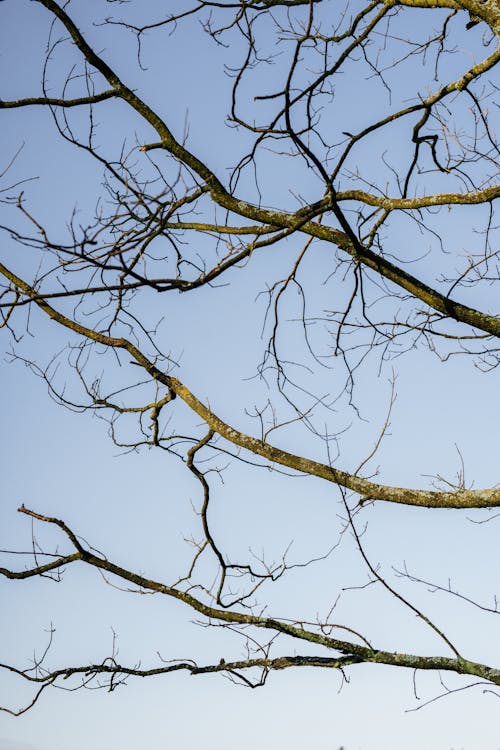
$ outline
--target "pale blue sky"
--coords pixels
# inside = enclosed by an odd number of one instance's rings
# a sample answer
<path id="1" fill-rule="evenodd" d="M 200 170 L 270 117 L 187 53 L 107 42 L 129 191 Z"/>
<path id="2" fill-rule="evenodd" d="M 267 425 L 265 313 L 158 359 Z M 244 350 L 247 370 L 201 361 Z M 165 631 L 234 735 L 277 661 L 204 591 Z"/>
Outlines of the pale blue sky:
<path id="1" fill-rule="evenodd" d="M 37 706 L 20 719 L 0 714 L 0 750 L 78 750 L 107 747 L 190 750 L 197 746 L 249 749 L 321 747 L 330 750 L 441 750 L 448 748 L 499 750 L 499 698 L 476 687 L 412 711 L 441 690 L 438 675 L 417 675 L 415 700 L 411 673 L 363 664 L 349 670 L 350 684 L 343 686 L 336 672 L 305 669 L 274 674 L 263 689 L 252 691 L 236 687 L 221 677 L 190 677 L 182 674 L 131 682 L 115 692 L 48 690 Z M 49 399 L 46 386 L 20 363 L 7 364 L 7 356 L 1 364 L 2 390 L 0 548 L 29 548 L 30 524 L 15 512 L 21 502 L 44 513 L 60 516 L 113 561 L 167 581 L 185 567 L 189 558 L 182 536 L 192 532 L 194 518 L 189 500 L 199 500 L 199 487 L 173 458 L 151 450 L 122 456 L 109 438 L 103 421 L 62 409 Z M 498 481 L 498 374 L 480 372 L 467 357 L 441 364 L 428 350 L 414 350 L 377 371 L 376 361 L 359 372 L 358 402 L 367 421 L 358 421 L 342 401 L 330 429 L 352 428 L 342 438 L 339 466 L 352 470 L 370 450 L 387 408 L 391 368 L 397 372 L 397 398 L 389 434 L 377 457 L 382 482 L 427 487 L 430 474 L 452 477 L 459 467 L 456 444 L 464 457 L 468 479 L 480 488 Z M 201 664 L 240 656 L 243 644 L 234 634 L 199 627 L 181 603 L 123 593 L 107 585 L 96 571 L 72 567 L 59 585 L 46 580 L 0 581 L 2 613 L 0 661 L 26 666 L 34 653 L 42 652 L 51 622 L 57 629 L 51 664 L 98 662 L 108 655 L 115 629 L 122 662 L 155 665 L 158 650 L 164 658 L 198 658 Z M 145 299 L 143 314 L 151 320 L 166 316 L 157 340 L 180 361 L 180 377 L 224 419 L 251 432 L 256 425 L 243 414 L 242 399 L 251 407 L 266 391 L 252 376 L 264 345 L 259 336 L 266 301 L 258 296 L 268 278 L 286 272 L 294 246 L 283 251 L 253 257 L 251 267 L 233 273 L 231 286 L 189 295 Z M 189 146 L 225 174 L 239 149 L 238 134 L 223 125 L 228 87 L 221 76 L 224 62 L 235 63 L 239 50 L 216 48 L 193 21 L 186 35 L 150 36 L 144 74 L 134 65 L 134 47 L 121 33 L 90 27 L 91 40 L 116 64 L 127 83 L 156 104 L 179 138 L 189 117 Z M 214 487 L 213 523 L 229 550 L 268 549 L 277 556 L 293 538 L 294 562 L 325 551 L 337 539 L 341 509 L 337 491 L 315 479 L 289 479 L 236 465 Z M 387 571 L 406 562 L 410 571 L 445 585 L 450 576 L 460 589 L 491 606 L 498 580 L 498 519 L 482 526 L 470 523 L 488 515 L 379 506 L 366 510 L 368 554 Z M 76 202 L 84 215 L 93 208 L 101 183 L 100 168 L 59 140 L 47 112 L 33 108 L 24 112 L 2 112 L 3 162 L 24 142 L 24 149 L 12 173 L 17 179 L 40 174 L 40 180 L 25 187 L 32 206 L 58 232 Z M 0 70 L 2 99 L 39 93 L 39 62 L 48 29 L 47 14 L 31 2 L 0 4 Z M 288 618 L 324 615 L 342 587 L 365 584 L 368 575 L 348 539 L 328 561 L 283 580 L 269 594 L 269 611 Z M 340 622 L 365 631 L 382 647 L 431 654 L 443 651 L 437 638 L 386 597 L 371 591 L 344 593 L 336 613 Z M 400 582 L 401 590 L 429 612 L 471 659 L 499 665 L 497 620 Z M 44 364 L 71 339 L 36 313 L 30 325 L 36 337 L 25 336 L 17 350 Z M 107 102 L 99 109 L 103 144 L 146 138 L 149 133 L 123 109 Z M 337 288 L 319 286 L 332 250 L 319 247 L 304 271 L 304 285 L 314 292 L 317 309 L 327 308 Z M 271 157 L 260 173 L 266 193 L 286 205 L 298 165 L 278 171 Z M 474 238 L 466 209 L 445 223 L 449 248 L 462 252 Z M 292 432 L 276 440 L 281 445 L 322 460 L 327 458 L 320 442 L 304 443 L 304 433 Z M 358 124 L 369 110 L 388 105 L 366 87 L 351 103 L 349 115 Z M 0 673 L 0 703 L 17 704 L 26 696 L 18 682 Z M 479 31 L 458 37 L 463 50 L 449 62 L 458 69 L 472 51 L 482 55 Z M 418 257 L 431 245 L 428 237 L 401 231 L 408 257 Z M 2 257 L 24 271 L 31 260 L 3 236 Z M 119 8 L 96 0 L 84 4 L 75 1 L 68 7 L 80 18 L 89 7 L 100 17 Z M 412 273 L 431 276 L 448 258 L 435 253 L 412 266 Z M 341 372 L 318 371 L 317 389 L 334 392 L 341 386 Z M 317 198 L 314 180 L 299 183 L 301 192 Z M 381 168 L 363 152 L 367 171 Z M 448 686 L 464 686 L 467 681 L 446 677 Z M 65 51 L 53 75 L 64 74 Z M 294 344 L 292 329 L 285 334 L 285 347 Z M 394 138 L 394 155 L 407 147 Z M 475 299 L 483 309 L 494 300 Z M 2 334 L 2 352 L 9 347 Z"/>

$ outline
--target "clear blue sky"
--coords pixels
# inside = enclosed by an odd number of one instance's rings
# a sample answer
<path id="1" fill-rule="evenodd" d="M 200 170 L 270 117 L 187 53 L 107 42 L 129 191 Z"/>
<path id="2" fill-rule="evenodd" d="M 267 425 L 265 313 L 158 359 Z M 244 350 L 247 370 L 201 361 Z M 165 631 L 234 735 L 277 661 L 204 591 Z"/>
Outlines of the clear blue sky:
<path id="1" fill-rule="evenodd" d="M 164 749 L 189 750 L 197 746 L 248 749 L 321 747 L 330 750 L 442 750 L 446 748 L 498 750 L 500 698 L 477 687 L 414 710 L 441 690 L 438 675 L 417 675 L 415 699 L 411 672 L 362 664 L 349 670 L 350 683 L 344 686 L 336 672 L 304 669 L 273 674 L 264 688 L 253 691 L 236 687 L 220 676 L 194 678 L 184 674 L 134 681 L 114 692 L 49 690 L 32 711 L 17 719 L 0 713 L 0 750 Z M 182 538 L 193 530 L 192 501 L 199 501 L 199 488 L 174 458 L 153 450 L 124 455 L 112 444 L 103 421 L 62 409 L 49 398 L 45 383 L 6 355 L 1 361 L 1 402 L 0 549 L 29 549 L 31 526 L 15 512 L 21 502 L 43 513 L 62 517 L 113 561 L 166 581 L 186 566 L 189 552 Z M 388 405 L 391 369 L 397 373 L 397 398 L 389 434 L 376 458 L 382 482 L 428 487 L 430 474 L 452 478 L 459 467 L 456 445 L 464 457 L 468 479 L 480 488 L 498 481 L 498 380 L 496 372 L 481 373 L 469 358 L 454 358 L 443 364 L 427 350 L 414 350 L 378 370 L 375 362 L 360 371 L 358 398 L 364 422 L 341 400 L 329 426 L 333 430 L 351 429 L 342 437 L 339 465 L 352 471 L 370 450 Z M 202 663 L 240 657 L 243 644 L 237 636 L 197 625 L 183 605 L 156 597 L 128 595 L 106 584 L 96 571 L 72 567 L 59 585 L 48 580 L 0 581 L 2 608 L 0 661 L 25 666 L 43 650 L 51 622 L 57 630 L 50 665 L 98 662 L 108 655 L 115 630 L 122 663 L 154 666 L 159 651 L 165 659 L 194 657 Z M 253 258 L 249 267 L 233 274 L 231 286 L 178 297 L 145 298 L 143 314 L 151 322 L 164 315 L 158 341 L 180 361 L 180 377 L 224 419 L 251 432 L 256 427 L 242 409 L 262 400 L 266 389 L 251 377 L 263 348 L 260 332 L 266 301 L 258 295 L 267 280 L 286 272 L 294 247 Z M 217 168 L 222 179 L 240 149 L 237 133 L 224 125 L 228 88 L 222 64 L 238 61 L 241 50 L 217 48 L 193 21 L 173 36 L 149 36 L 144 73 L 135 65 L 134 44 L 121 33 L 92 26 L 82 23 L 93 43 L 117 68 L 128 84 L 157 105 L 179 138 L 188 119 L 190 148 Z M 236 465 L 216 488 L 213 510 L 214 527 L 229 548 L 267 550 L 277 556 L 293 539 L 292 556 L 296 562 L 326 551 L 339 534 L 339 493 L 315 479 L 290 479 Z M 471 523 L 488 515 L 379 506 L 367 510 L 366 549 L 388 574 L 405 561 L 412 572 L 445 585 L 450 576 L 460 589 L 491 606 L 498 589 L 498 519 L 484 526 Z M 2 113 L 2 164 L 24 143 L 22 154 L 8 178 L 41 177 L 25 186 L 32 206 L 55 232 L 60 232 L 75 203 L 86 217 L 100 191 L 101 169 L 59 139 L 49 113 L 34 109 Z M 39 94 L 39 67 L 50 24 L 45 11 L 32 3 L 10 1 L 0 5 L 0 97 L 6 99 Z M 298 572 L 269 591 L 269 611 L 288 618 L 324 615 L 342 588 L 365 584 L 368 574 L 348 540 L 325 563 Z M 382 647 L 428 654 L 442 652 L 438 640 L 387 597 L 370 591 L 344 593 L 336 615 L 345 625 L 365 631 Z M 425 607 L 471 659 L 498 665 L 498 616 L 487 617 L 447 599 L 398 582 L 415 603 Z M 68 335 L 35 313 L 31 325 L 35 337 L 25 336 L 16 350 L 44 364 L 69 341 Z M 124 109 L 107 102 L 98 111 L 102 144 L 140 141 L 149 135 Z M 328 308 L 336 288 L 321 286 L 331 249 L 319 247 L 304 271 L 304 285 L 314 292 L 317 309 Z M 296 165 L 280 173 L 271 157 L 262 165 L 261 180 L 276 205 L 288 205 Z M 446 246 L 461 253 L 474 238 L 467 209 L 446 220 Z M 369 83 L 352 100 L 346 116 L 359 125 L 369 110 L 390 106 Z M 461 49 L 449 65 L 459 70 L 472 54 L 483 55 L 479 30 L 458 37 Z M 95 1 L 68 5 L 77 18 L 100 18 L 122 7 Z M 0 703 L 15 705 L 28 696 L 18 682 L 0 671 Z M 304 433 L 290 432 L 280 444 L 324 461 L 320 442 L 304 443 Z M 21 271 L 31 268 L 30 252 L 24 254 L 3 234 L 1 256 Z M 401 236 L 410 257 L 419 257 L 431 247 L 430 237 L 405 233 Z M 318 390 L 337 392 L 343 376 L 335 369 L 316 372 Z M 448 259 L 435 252 L 409 268 L 430 276 Z M 63 49 L 51 74 L 53 81 L 64 74 L 70 53 Z M 300 192 L 315 199 L 316 183 L 300 182 Z M 366 154 L 366 169 L 375 175 L 380 166 Z M 445 677 L 448 687 L 465 686 L 464 679 Z M 294 344 L 292 327 L 283 340 L 286 347 Z M 492 302 L 486 297 L 474 301 L 484 309 Z M 292 299 L 286 314 L 293 318 L 297 309 Z M 150 2 L 147 7 L 162 12 L 161 3 Z M 10 346 L 2 331 L 2 353 Z M 432 16 L 423 14 L 421 30 Z M 394 153 L 403 148 L 395 138 Z"/>

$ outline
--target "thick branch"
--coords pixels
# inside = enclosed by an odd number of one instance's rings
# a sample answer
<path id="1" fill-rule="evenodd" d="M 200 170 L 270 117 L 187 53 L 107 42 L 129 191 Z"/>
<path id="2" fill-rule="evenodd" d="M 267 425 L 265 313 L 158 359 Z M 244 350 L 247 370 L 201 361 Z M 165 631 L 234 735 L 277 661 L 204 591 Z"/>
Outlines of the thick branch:
<path id="1" fill-rule="evenodd" d="M 376 195 L 360 190 L 350 190 L 337 192 L 337 201 L 351 200 L 358 201 L 372 206 L 383 208 L 390 211 L 395 210 L 408 210 L 439 206 L 464 205 L 476 205 L 490 202 L 500 197 L 500 185 L 496 185 L 480 190 L 461 193 L 441 193 L 410 198 L 400 198 Z"/>
<path id="2" fill-rule="evenodd" d="M 398 4 L 413 8 L 447 8 L 455 10 L 466 10 L 473 15 L 478 17 L 486 22 L 495 33 L 500 37 L 500 7 L 497 0 L 398 0 Z M 381 0 L 386 4 L 391 4 L 391 0 Z"/>
<path id="3" fill-rule="evenodd" d="M 92 341 L 110 347 L 127 351 L 139 365 L 155 379 L 169 388 L 187 404 L 214 431 L 230 442 L 270 461 L 309 475 L 316 476 L 360 494 L 364 499 L 381 500 L 403 504 L 432 508 L 445 508 L 468 509 L 500 506 L 500 488 L 469 490 L 459 490 L 452 492 L 446 492 L 397 487 L 376 483 L 314 460 L 287 452 L 237 430 L 227 424 L 202 402 L 179 380 L 161 371 L 133 344 L 125 338 L 112 337 L 98 331 L 88 328 L 57 311 L 38 295 L 34 289 L 0 263 L 0 272 L 20 290 L 30 297 L 37 306 L 57 323 Z"/>
<path id="4" fill-rule="evenodd" d="M 380 650 L 366 645 L 346 641 L 305 629 L 302 623 L 297 625 L 272 617 L 266 617 L 213 607 L 202 602 L 191 594 L 138 574 L 113 563 L 86 550 L 77 553 L 80 560 L 91 566 L 114 575 L 144 590 L 155 592 L 177 599 L 205 617 L 227 624 L 248 625 L 281 633 L 296 639 L 316 644 L 338 652 L 357 662 L 367 662 L 414 669 L 435 670 L 444 670 L 479 677 L 500 686 L 500 670 L 459 657 L 424 656 Z M 72 541 L 77 537 L 63 521 L 36 513 L 22 506 L 19 511 L 27 515 L 58 526 Z M 285 661 L 281 665 L 273 668 L 283 668 L 294 665 Z M 228 665 L 219 664 L 220 670 L 207 669 L 206 671 L 223 671 Z M 60 675 L 66 674 L 70 670 L 60 670 L 51 681 Z M 237 669 L 245 668 L 245 662 L 234 662 L 240 665 Z M 19 670 L 7 667 L 19 674 Z M 335 660 L 337 667 L 342 666 Z"/>
<path id="5" fill-rule="evenodd" d="M 130 89 L 126 86 L 111 68 L 94 52 L 72 20 L 60 6 L 52 0 L 35 0 L 54 14 L 63 24 L 71 36 L 75 44 L 89 63 L 99 71 L 113 88 L 117 95 L 129 103 L 156 131 L 162 140 L 157 146 L 165 149 L 199 175 L 208 185 L 213 199 L 218 205 L 244 217 L 275 227 L 299 229 L 307 233 L 333 243 L 362 263 L 407 291 L 440 313 L 496 336 L 500 336 L 500 321 L 497 317 L 486 314 L 449 299 L 392 263 L 355 242 L 343 231 L 306 221 L 326 210 L 335 208 L 331 202 L 325 206 L 325 201 L 320 201 L 293 214 L 265 209 L 253 205 L 230 194 L 209 167 L 177 141 L 164 121 Z M 428 108 L 445 97 L 449 93 L 465 89 L 470 82 L 495 65 L 500 58 L 500 48 L 487 58 L 474 66 L 459 79 L 442 88 L 418 106 Z M 469 0 L 462 5 L 434 0 L 422 0 L 418 2 L 408 1 L 403 4 L 425 7 L 468 7 L 478 4 Z"/>

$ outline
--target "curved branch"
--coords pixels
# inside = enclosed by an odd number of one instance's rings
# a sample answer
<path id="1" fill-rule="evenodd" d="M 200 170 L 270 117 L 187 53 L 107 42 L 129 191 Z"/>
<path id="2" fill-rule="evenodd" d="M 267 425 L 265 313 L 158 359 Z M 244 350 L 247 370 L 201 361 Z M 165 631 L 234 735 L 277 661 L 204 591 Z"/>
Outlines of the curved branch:
<path id="1" fill-rule="evenodd" d="M 229 426 L 195 396 L 181 381 L 161 371 L 133 344 L 125 338 L 113 337 L 86 327 L 79 323 L 66 317 L 40 298 L 34 289 L 0 263 L 0 272 L 19 289 L 29 296 L 38 307 L 52 319 L 61 325 L 88 339 L 112 348 L 126 350 L 150 376 L 170 389 L 186 403 L 214 431 L 230 442 L 270 461 L 303 473 L 319 477 L 359 494 L 365 500 L 378 500 L 430 508 L 445 508 L 468 509 L 500 506 L 500 488 L 448 491 L 427 490 L 397 487 L 373 482 L 350 473 L 302 456 L 293 454 L 275 447 L 266 442 L 252 437 Z"/>

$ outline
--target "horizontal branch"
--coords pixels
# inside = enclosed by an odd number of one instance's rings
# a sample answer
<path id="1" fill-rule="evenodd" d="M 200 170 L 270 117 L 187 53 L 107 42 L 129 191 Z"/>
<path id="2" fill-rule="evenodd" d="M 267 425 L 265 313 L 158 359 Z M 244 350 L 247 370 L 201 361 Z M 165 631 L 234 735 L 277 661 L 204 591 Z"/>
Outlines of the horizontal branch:
<path id="1" fill-rule="evenodd" d="M 358 201 L 370 206 L 382 208 L 386 210 L 415 210 L 432 207 L 458 205 L 474 205 L 487 204 L 500 197 L 500 185 L 494 185 L 487 188 L 461 193 L 439 193 L 408 198 L 378 195 L 361 190 L 341 190 L 335 193 L 336 202 L 353 201 Z M 262 225 L 240 226 L 233 226 L 208 222 L 168 222 L 164 224 L 165 228 L 171 229 L 205 231 L 220 234 L 242 235 L 247 234 L 260 235 L 276 231 L 276 225 L 270 226 Z M 331 210 L 331 198 L 326 198 L 314 205 L 314 212 Z"/>
<path id="2" fill-rule="evenodd" d="M 496 0 L 398 0 L 398 4 L 412 8 L 426 8 L 430 9 L 439 8 L 446 8 L 456 10 L 464 10 L 486 22 L 495 34 L 500 37 L 500 7 Z M 390 0 L 382 0 L 385 4 L 389 4 Z"/>
<path id="3" fill-rule="evenodd" d="M 117 96 L 117 93 L 113 88 L 98 94 L 78 98 L 70 99 L 46 97 L 30 97 L 17 100 L 9 101 L 0 100 L 0 109 L 10 109 L 36 105 L 54 106 L 68 108 L 72 107 L 97 103 Z"/>
<path id="4" fill-rule="evenodd" d="M 399 198 L 375 195 L 361 190 L 355 190 L 339 191 L 336 195 L 338 201 L 350 200 L 359 201 L 368 205 L 382 208 L 386 210 L 404 210 L 419 209 L 428 207 L 458 205 L 476 205 L 490 202 L 500 197 L 500 184 L 479 190 L 462 193 L 441 193 L 424 196 L 418 196 L 411 198 Z"/>
<path id="5" fill-rule="evenodd" d="M 125 676 L 150 677 L 185 670 L 194 675 L 260 668 L 271 670 L 280 670 L 292 667 L 308 666 L 330 668 L 339 668 L 363 661 L 358 657 L 342 657 L 338 658 L 317 656 L 283 656 L 274 658 L 256 658 L 229 662 L 222 659 L 216 664 L 200 666 L 193 662 L 187 661 L 181 661 L 163 666 L 146 669 L 136 668 L 118 664 L 112 658 L 99 664 L 91 664 L 75 667 L 65 667 L 40 675 L 32 675 L 9 665 L 0 663 L 0 668 L 14 673 L 33 683 L 42 683 L 60 678 L 67 679 L 76 675 L 99 675 L 103 674 Z"/>
<path id="6" fill-rule="evenodd" d="M 281 633 L 298 640 L 316 644 L 339 653 L 351 663 L 367 662 L 414 669 L 451 671 L 460 674 L 476 676 L 500 686 L 500 670 L 461 657 L 427 656 L 385 651 L 363 644 L 342 640 L 306 629 L 302 623 L 295 624 L 273 617 L 264 617 L 245 612 L 217 608 L 204 603 L 189 593 L 126 569 L 81 547 L 78 542 L 79 549 L 73 557 L 100 570 L 105 571 L 144 590 L 158 593 L 177 599 L 208 619 L 218 621 L 223 624 L 250 626 Z M 272 660 L 247 660 L 197 669 L 197 673 L 243 669 L 257 666 L 281 669 L 293 666 L 327 666 L 339 668 L 347 663 L 336 658 L 332 659 L 313 657 L 282 657 Z M 0 666 L 14 672 L 33 682 L 53 682 L 59 676 L 66 676 L 85 671 L 113 672 L 113 668 L 103 664 L 83 668 L 67 668 L 41 676 L 31 676 L 7 665 Z M 19 511 L 28 516 L 60 527 L 74 545 L 77 536 L 61 519 L 42 515 L 22 506 Z M 188 663 L 186 667 L 182 662 L 163 669 L 164 672 L 189 669 L 195 665 Z M 150 676 L 162 672 L 156 670 L 145 670 L 141 676 Z M 36 567 L 32 572 L 36 574 Z"/>

